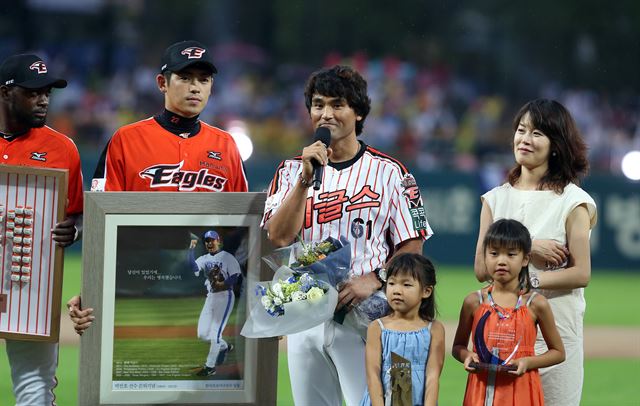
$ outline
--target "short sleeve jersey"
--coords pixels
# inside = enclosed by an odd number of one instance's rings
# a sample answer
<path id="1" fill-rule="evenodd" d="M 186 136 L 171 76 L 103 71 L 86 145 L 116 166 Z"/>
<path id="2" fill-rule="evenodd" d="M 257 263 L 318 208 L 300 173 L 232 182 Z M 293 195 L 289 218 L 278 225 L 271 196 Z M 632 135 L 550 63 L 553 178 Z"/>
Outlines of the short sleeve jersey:
<path id="1" fill-rule="evenodd" d="M 66 214 L 69 215 L 82 213 L 83 207 L 83 183 L 80 157 L 76 146 L 71 139 L 49 127 L 45 126 L 40 128 L 34 128 L 10 141 L 0 138 L 0 164 L 47 168 L 68 170 L 68 184 Z"/>
<path id="2" fill-rule="evenodd" d="M 414 178 L 400 162 L 362 143 L 357 155 L 350 161 L 336 164 L 332 163 L 325 167 L 320 191 L 309 187 L 301 238 L 305 241 L 321 241 L 330 236 L 334 238 L 346 237 L 352 245 L 352 274 L 361 275 L 383 265 L 393 253 L 396 246 L 404 241 L 415 238 L 428 239 L 433 233 L 427 219 L 419 187 Z M 263 226 L 278 209 L 294 187 L 302 170 L 302 159 L 298 157 L 280 164 L 270 185 L 262 222 Z"/>
<path id="3" fill-rule="evenodd" d="M 197 258 L 196 262 L 198 269 L 204 271 L 206 277 L 211 272 L 214 267 L 219 267 L 220 271 L 226 280 L 227 279 L 234 274 L 241 274 L 241 271 L 239 263 L 233 255 L 225 251 L 220 251 L 212 255 L 208 253 Z M 211 291 L 211 285 L 208 278 L 204 281 L 208 291 Z"/>
<path id="4" fill-rule="evenodd" d="M 104 168 L 102 172 L 103 180 L 98 176 L 92 180 L 92 190 L 119 191 L 200 192 L 248 192 L 248 184 L 238 149 L 235 142 L 230 134 L 222 130 L 202 122 L 200 131 L 192 137 L 183 138 L 166 130 L 152 117 L 120 128 L 112 137 L 107 148 Z"/>

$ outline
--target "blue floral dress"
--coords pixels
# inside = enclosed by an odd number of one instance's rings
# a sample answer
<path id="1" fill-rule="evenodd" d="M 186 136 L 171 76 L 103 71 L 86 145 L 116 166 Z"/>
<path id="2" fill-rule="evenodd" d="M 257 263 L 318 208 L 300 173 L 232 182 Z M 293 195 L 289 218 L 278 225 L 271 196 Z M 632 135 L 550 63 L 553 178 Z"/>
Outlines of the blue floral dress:
<path id="1" fill-rule="evenodd" d="M 412 385 L 413 405 L 423 405 L 424 400 L 425 380 L 425 371 L 428 358 L 431 339 L 431 322 L 427 326 L 418 330 L 412 331 L 399 331 L 386 329 L 379 318 L 377 321 L 382 329 L 381 338 L 382 354 L 381 377 L 385 401 L 385 405 L 391 405 L 391 377 L 390 373 L 391 365 L 391 353 L 393 352 L 411 361 Z M 371 406 L 371 401 L 367 387 L 360 406 Z"/>

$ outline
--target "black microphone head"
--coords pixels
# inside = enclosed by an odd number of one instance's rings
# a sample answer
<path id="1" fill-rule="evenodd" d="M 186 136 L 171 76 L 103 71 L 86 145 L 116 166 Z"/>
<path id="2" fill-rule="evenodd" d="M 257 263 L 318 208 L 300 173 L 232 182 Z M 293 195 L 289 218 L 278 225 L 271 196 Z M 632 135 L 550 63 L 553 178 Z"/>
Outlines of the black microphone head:
<path id="1" fill-rule="evenodd" d="M 328 148 L 331 142 L 331 133 L 329 129 L 325 127 L 318 127 L 315 132 L 314 137 L 314 142 L 319 141 L 321 141 Z"/>

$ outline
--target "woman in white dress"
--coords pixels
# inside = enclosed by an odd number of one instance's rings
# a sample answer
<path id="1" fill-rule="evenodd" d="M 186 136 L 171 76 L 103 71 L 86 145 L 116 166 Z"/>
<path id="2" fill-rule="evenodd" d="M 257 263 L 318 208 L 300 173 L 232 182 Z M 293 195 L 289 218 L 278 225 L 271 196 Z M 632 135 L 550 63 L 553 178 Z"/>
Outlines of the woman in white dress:
<path id="1" fill-rule="evenodd" d="M 496 220 L 503 218 L 515 219 L 526 225 L 533 239 L 532 258 L 529 267 L 531 285 L 548 298 L 567 353 L 566 361 L 558 365 L 540 370 L 546 406 L 568 406 L 580 404 L 583 380 L 583 321 L 585 308 L 584 289 L 590 281 L 591 267 L 589 237 L 596 220 L 596 208 L 594 200 L 575 183 L 589 170 L 585 144 L 570 113 L 557 101 L 539 99 L 526 103 L 516 115 L 513 125 L 514 131 L 513 148 L 516 164 L 509 174 L 507 183 L 493 189 L 482 196 L 482 207 L 474 270 L 479 282 L 488 278 L 484 264 L 482 242 L 487 229 Z M 547 350 L 539 332 L 536 344 L 536 354 Z"/>

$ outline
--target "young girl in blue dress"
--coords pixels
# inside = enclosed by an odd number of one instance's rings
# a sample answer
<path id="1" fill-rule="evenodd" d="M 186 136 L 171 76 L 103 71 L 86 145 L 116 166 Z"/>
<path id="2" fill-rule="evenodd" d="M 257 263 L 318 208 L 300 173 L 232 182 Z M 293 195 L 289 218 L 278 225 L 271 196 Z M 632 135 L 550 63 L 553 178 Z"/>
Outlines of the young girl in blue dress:
<path id="1" fill-rule="evenodd" d="M 436 406 L 439 388 L 439 380 L 444 360 L 444 325 L 435 319 L 436 308 L 434 296 L 434 287 L 436 283 L 435 269 L 430 260 L 419 254 L 402 254 L 393 258 L 388 265 L 387 271 L 386 296 L 392 312 L 387 316 L 374 321 L 368 326 L 366 352 L 367 389 L 360 406 L 386 406 L 392 404 L 391 374 L 392 351 L 411 362 L 412 404 Z"/>

